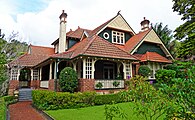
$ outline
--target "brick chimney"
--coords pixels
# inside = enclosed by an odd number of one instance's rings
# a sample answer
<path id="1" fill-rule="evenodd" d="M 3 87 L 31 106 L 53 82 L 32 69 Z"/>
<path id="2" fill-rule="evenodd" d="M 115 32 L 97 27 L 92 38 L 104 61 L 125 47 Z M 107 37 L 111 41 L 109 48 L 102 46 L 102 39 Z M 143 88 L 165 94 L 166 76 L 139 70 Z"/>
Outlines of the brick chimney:
<path id="1" fill-rule="evenodd" d="M 59 53 L 65 52 L 66 50 L 66 23 L 67 13 L 64 13 L 64 10 L 62 10 L 62 14 L 59 16 L 60 20 L 60 25 L 59 40 Z"/>
<path id="2" fill-rule="evenodd" d="M 149 29 L 149 23 L 151 22 L 144 17 L 144 19 L 145 20 L 141 21 L 140 25 L 141 23 L 141 31 L 145 31 Z"/>

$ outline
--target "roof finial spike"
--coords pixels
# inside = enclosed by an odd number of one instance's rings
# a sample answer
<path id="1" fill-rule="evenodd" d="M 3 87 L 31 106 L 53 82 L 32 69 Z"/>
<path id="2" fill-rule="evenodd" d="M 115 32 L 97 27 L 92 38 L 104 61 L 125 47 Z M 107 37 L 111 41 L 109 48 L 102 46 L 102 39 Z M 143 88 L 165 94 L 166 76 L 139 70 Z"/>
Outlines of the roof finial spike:
<path id="1" fill-rule="evenodd" d="M 64 10 L 62 10 L 62 13 L 64 13 Z"/>
<path id="2" fill-rule="evenodd" d="M 145 21 L 145 19 L 147 18 L 143 17 Z"/>
<path id="3" fill-rule="evenodd" d="M 121 10 L 119 10 L 117 14 L 118 16 L 120 14 Z"/>

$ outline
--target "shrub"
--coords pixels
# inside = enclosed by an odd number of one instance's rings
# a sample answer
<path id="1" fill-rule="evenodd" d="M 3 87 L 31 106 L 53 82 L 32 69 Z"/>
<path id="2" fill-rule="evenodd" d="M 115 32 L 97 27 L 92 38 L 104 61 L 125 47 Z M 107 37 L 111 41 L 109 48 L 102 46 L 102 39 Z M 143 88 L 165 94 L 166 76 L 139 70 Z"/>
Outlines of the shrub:
<path id="1" fill-rule="evenodd" d="M 176 72 L 173 70 L 168 70 L 162 69 L 164 70 L 158 70 L 155 75 L 156 79 L 158 83 L 171 83 L 172 85 L 171 81 L 174 77 L 175 79 Z"/>
<path id="2" fill-rule="evenodd" d="M 114 94 L 98 95 L 94 92 L 73 93 L 63 92 L 57 92 L 42 90 L 33 90 L 32 93 L 33 101 L 33 105 L 34 105 L 40 109 L 45 110 L 64 109 L 68 109 L 85 107 L 90 106 L 97 105 L 110 104 L 114 103 L 127 102 L 127 101 L 121 94 L 121 92 Z"/>
<path id="3" fill-rule="evenodd" d="M 104 85 L 100 82 L 99 82 L 96 84 L 96 88 L 101 89 L 103 86 Z"/>
<path id="4" fill-rule="evenodd" d="M 110 104 L 115 103 L 119 103 L 123 102 L 123 98 L 122 100 L 121 97 L 119 93 L 115 94 L 110 94 L 100 95 L 96 95 L 94 103 L 96 105 Z"/>
<path id="5" fill-rule="evenodd" d="M 118 87 L 120 84 L 120 82 L 116 81 L 114 81 L 113 84 L 114 87 Z"/>
<path id="6" fill-rule="evenodd" d="M 94 101 L 96 93 L 94 92 L 75 93 L 63 92 L 57 92 L 42 90 L 33 90 L 32 94 L 33 98 L 33 104 L 40 109 L 46 110 L 61 109 L 77 108 L 89 106 L 93 105 L 94 104 L 93 100 Z"/>
<path id="7" fill-rule="evenodd" d="M 142 76 L 147 77 L 150 75 L 151 71 L 149 67 L 145 65 L 141 65 L 138 70 L 138 74 Z"/>
<path id="8" fill-rule="evenodd" d="M 78 80 L 76 71 L 70 67 L 67 67 L 65 68 L 60 72 L 59 83 L 61 90 L 65 92 L 74 92 L 75 90 L 78 86 Z"/>

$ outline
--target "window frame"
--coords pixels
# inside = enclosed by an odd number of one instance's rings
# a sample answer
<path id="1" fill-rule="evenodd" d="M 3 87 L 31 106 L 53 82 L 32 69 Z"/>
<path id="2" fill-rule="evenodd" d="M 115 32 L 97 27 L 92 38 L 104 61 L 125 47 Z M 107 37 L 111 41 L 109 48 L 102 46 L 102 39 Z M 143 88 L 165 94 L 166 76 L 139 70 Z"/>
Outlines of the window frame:
<path id="1" fill-rule="evenodd" d="M 118 31 L 112 30 L 112 43 L 114 43 L 124 45 L 125 43 L 125 33 L 124 32 L 120 32 Z"/>

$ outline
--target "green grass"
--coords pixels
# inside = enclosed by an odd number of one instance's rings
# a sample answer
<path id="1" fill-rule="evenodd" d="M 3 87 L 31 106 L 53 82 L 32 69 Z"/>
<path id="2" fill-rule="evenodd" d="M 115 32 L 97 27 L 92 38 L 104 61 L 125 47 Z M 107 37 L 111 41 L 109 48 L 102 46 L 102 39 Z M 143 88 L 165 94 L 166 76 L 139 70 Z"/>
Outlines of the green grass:
<path id="1" fill-rule="evenodd" d="M 75 109 L 66 109 L 58 110 L 54 110 L 44 111 L 51 116 L 56 120 L 105 120 L 105 113 L 104 115 L 105 110 L 105 106 L 103 105 L 99 106 L 96 106 L 83 108 Z M 135 115 L 132 110 L 133 103 L 120 103 L 116 105 L 119 106 L 124 112 L 127 115 L 128 119 L 129 120 L 143 120 L 143 118 L 141 118 Z M 120 120 L 122 119 L 116 118 L 112 119 L 115 120 Z M 158 119 L 161 120 L 162 118 L 162 117 Z"/>
<path id="2" fill-rule="evenodd" d="M 0 120 L 5 120 L 6 118 L 5 119 L 6 115 L 6 106 L 4 101 L 2 97 L 0 99 Z"/>

